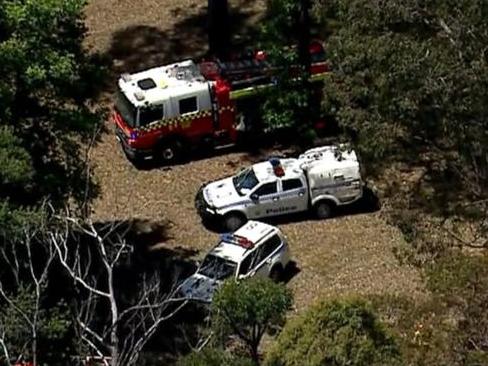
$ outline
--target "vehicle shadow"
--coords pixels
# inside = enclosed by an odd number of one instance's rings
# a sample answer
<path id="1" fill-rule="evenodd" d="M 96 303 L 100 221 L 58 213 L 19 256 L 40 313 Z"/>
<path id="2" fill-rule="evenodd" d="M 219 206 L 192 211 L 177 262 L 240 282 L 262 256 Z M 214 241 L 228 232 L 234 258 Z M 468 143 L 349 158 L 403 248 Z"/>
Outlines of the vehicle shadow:
<path id="1" fill-rule="evenodd" d="M 342 217 L 376 212 L 381 209 L 381 203 L 379 198 L 372 188 L 371 188 L 366 185 L 363 189 L 363 195 L 361 199 L 351 204 L 337 207 L 334 211 L 333 218 L 338 218 Z M 318 221 L 309 210 L 306 212 L 259 219 L 260 221 L 276 226 L 315 220 Z M 222 226 L 220 222 L 213 220 L 212 221 L 202 220 L 202 223 L 207 230 L 219 233 L 223 233 L 227 230 Z"/>
<path id="2" fill-rule="evenodd" d="M 292 260 L 285 269 L 283 273 L 282 282 L 286 284 L 290 282 L 294 277 L 298 275 L 301 271 L 296 262 Z"/>

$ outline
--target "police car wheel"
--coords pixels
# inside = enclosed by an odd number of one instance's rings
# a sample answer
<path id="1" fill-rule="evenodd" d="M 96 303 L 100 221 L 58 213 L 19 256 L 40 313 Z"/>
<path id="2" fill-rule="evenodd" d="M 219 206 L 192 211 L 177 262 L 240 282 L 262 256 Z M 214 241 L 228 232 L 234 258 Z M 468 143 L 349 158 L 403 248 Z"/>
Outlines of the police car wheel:
<path id="1" fill-rule="evenodd" d="M 332 216 L 332 207 L 328 202 L 322 201 L 323 202 L 319 202 L 315 205 L 315 209 L 316 217 L 319 219 L 326 219 Z"/>
<path id="2" fill-rule="evenodd" d="M 245 222 L 244 218 L 241 216 L 237 214 L 230 214 L 224 217 L 224 224 L 226 229 L 232 232 L 233 232 L 240 228 Z"/>

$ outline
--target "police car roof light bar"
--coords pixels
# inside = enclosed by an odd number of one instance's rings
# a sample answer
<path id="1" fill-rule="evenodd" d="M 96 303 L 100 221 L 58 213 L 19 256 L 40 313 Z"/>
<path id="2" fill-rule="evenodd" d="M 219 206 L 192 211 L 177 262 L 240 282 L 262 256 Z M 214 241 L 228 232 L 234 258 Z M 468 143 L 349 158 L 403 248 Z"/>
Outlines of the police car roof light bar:
<path id="1" fill-rule="evenodd" d="M 281 177 L 285 175 L 285 173 L 280 161 L 278 158 L 272 158 L 270 159 L 269 160 L 270 164 L 272 165 L 274 174 L 278 177 Z"/>
<path id="2" fill-rule="evenodd" d="M 220 235 L 221 241 L 232 244 L 238 245 L 244 248 L 249 249 L 253 248 L 254 247 L 254 243 L 248 239 L 244 237 L 227 233 Z"/>

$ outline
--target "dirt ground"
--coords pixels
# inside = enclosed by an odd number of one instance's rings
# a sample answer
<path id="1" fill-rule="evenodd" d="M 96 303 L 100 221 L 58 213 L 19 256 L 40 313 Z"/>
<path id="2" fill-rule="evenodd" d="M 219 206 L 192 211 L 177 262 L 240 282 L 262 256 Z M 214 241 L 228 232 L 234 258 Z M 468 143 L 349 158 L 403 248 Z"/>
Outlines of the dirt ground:
<path id="1" fill-rule="evenodd" d="M 398 230 L 386 224 L 380 212 L 372 213 L 345 212 L 342 216 L 326 221 L 298 219 L 280 221 L 280 226 L 288 237 L 298 270 L 287 284 L 293 290 L 297 310 L 302 309 L 318 299 L 339 294 L 360 294 L 401 293 L 415 296 L 423 293 L 419 275 L 415 270 L 399 264 L 391 250 L 403 240 Z M 113 131 L 109 131 L 91 153 L 96 179 L 101 187 L 100 195 L 94 205 L 94 216 L 103 220 L 142 218 L 155 222 L 169 222 L 169 239 L 160 244 L 163 246 L 196 250 L 196 257 L 202 257 L 218 238 L 217 234 L 203 227 L 193 207 L 194 194 L 202 183 L 230 174 L 240 167 L 249 164 L 249 157 L 243 153 L 231 152 L 173 167 L 141 171 L 135 169 L 125 158 L 115 139 Z M 86 44 L 92 50 L 109 55 L 113 61 L 115 72 L 131 71 L 204 53 L 206 42 L 204 29 L 206 0 L 138 0 L 91 0 L 87 8 L 87 24 L 89 32 Z M 245 30 L 245 24 L 255 24 L 262 9 L 263 1 L 230 0 L 234 10 L 235 24 Z"/>

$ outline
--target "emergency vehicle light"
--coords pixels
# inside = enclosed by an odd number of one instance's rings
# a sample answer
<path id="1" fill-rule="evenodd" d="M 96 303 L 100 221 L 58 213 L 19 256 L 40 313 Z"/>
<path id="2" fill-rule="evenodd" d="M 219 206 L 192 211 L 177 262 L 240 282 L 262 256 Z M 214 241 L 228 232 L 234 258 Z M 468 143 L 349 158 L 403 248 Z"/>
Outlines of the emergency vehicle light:
<path id="1" fill-rule="evenodd" d="M 285 173 L 280 161 L 278 158 L 272 158 L 268 160 L 272 166 L 274 174 L 278 177 L 281 177 L 285 175 Z"/>
<path id="2" fill-rule="evenodd" d="M 244 237 L 227 233 L 220 236 L 221 240 L 221 241 L 232 244 L 238 245 L 244 248 L 249 249 L 253 248 L 254 247 L 254 243 L 248 239 Z"/>

